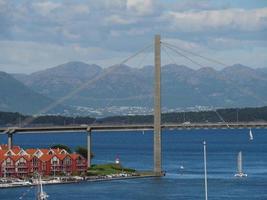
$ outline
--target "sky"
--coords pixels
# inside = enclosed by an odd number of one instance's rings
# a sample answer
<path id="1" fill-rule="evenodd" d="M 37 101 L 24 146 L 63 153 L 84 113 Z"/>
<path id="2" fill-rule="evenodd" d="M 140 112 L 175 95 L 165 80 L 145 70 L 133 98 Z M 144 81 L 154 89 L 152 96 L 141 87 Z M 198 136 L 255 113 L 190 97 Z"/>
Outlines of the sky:
<path id="1" fill-rule="evenodd" d="M 81 61 L 91 64 L 97 64 L 103 67 L 107 67 L 119 63 L 128 56 L 148 45 L 153 44 L 153 38 L 155 34 L 161 34 L 162 41 L 222 62 L 229 66 L 238 63 L 254 68 L 267 67 L 267 0 L 63 0 L 0 0 L 0 71 L 5 71 L 11 73 L 31 73 L 71 61 Z M 200 66 L 190 62 L 169 49 L 163 47 L 162 54 L 162 64 L 170 63 L 185 64 L 192 68 L 199 68 Z M 140 67 L 147 64 L 153 64 L 153 50 L 149 49 L 128 63 L 131 67 Z M 223 66 L 202 61 L 204 65 L 220 70 Z"/>

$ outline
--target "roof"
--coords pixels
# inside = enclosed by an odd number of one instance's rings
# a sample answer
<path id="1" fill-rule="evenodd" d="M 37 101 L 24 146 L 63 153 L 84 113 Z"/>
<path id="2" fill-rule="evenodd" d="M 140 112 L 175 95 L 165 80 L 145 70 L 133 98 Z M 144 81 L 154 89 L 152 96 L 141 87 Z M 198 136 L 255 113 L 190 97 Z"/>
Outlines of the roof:
<path id="1" fill-rule="evenodd" d="M 23 157 L 25 159 L 28 161 L 30 161 L 35 157 L 41 161 L 44 162 L 46 162 L 53 158 L 55 155 L 60 161 L 64 160 L 67 156 L 74 160 L 79 159 L 77 158 L 86 159 L 81 156 L 81 155 L 76 153 L 68 154 L 62 154 L 63 149 L 58 148 L 56 149 L 34 149 L 32 148 L 24 150 L 24 151 L 29 155 L 19 155 L 20 151 L 22 151 L 23 149 L 18 146 L 14 146 L 11 150 L 15 155 L 11 155 L 9 156 L 5 154 L 9 151 L 8 149 L 8 145 L 4 144 L 2 145 L 0 145 L 0 163 L 1 163 L 8 157 L 14 161 L 16 161 Z M 42 152 L 42 154 L 39 158 L 35 156 L 35 153 L 38 151 Z M 53 155 L 49 155 L 49 152 L 52 151 L 55 153 Z"/>
<path id="2" fill-rule="evenodd" d="M 21 156 L 27 160 L 27 161 L 31 161 L 33 157 L 34 156 L 26 155 Z"/>
<path id="3" fill-rule="evenodd" d="M 59 159 L 60 160 L 64 160 L 67 155 L 68 154 L 56 154 L 56 155 Z"/>
<path id="4" fill-rule="evenodd" d="M 23 157 L 24 156 L 16 155 L 14 156 L 7 156 L 9 157 L 14 161 L 18 161 L 19 159 Z"/>
<path id="5" fill-rule="evenodd" d="M 56 148 L 58 149 L 52 149 L 55 153 L 56 154 L 60 154 L 60 153 L 62 149 Z"/>
<path id="6" fill-rule="evenodd" d="M 17 155 L 17 153 L 18 155 L 21 150 L 20 148 L 14 147 L 10 150 L 14 151 L 12 152 Z"/>
<path id="7" fill-rule="evenodd" d="M 7 151 L 8 150 L 1 150 L 0 148 L 0 163 L 2 163 L 2 162 L 5 158 L 6 157 L 5 154 Z"/>
<path id="8" fill-rule="evenodd" d="M 29 149 L 25 150 L 28 154 L 32 155 L 38 150 L 36 149 Z"/>
<path id="9" fill-rule="evenodd" d="M 48 153 L 50 149 L 40 149 L 43 154 L 48 154 Z"/>
<path id="10" fill-rule="evenodd" d="M 53 155 L 44 154 L 39 158 L 42 162 L 46 162 L 50 160 L 53 156 Z"/>
<path id="11" fill-rule="evenodd" d="M 9 149 L 7 144 L 1 144 L 0 147 L 0 151 L 1 149 L 4 150 L 8 150 Z M 20 149 L 20 146 L 14 146 L 13 145 L 12 150 L 15 149 Z"/>
<path id="12" fill-rule="evenodd" d="M 75 160 L 79 158 L 84 159 L 84 157 L 79 154 L 75 153 L 73 153 L 71 154 L 70 155 L 73 160 Z"/>

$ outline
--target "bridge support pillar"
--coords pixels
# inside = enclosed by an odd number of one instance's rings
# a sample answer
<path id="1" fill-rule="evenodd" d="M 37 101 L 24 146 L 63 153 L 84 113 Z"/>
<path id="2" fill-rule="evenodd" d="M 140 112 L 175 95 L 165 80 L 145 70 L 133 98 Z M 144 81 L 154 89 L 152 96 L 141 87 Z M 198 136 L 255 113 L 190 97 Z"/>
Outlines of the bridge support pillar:
<path id="1" fill-rule="evenodd" d="M 13 134 L 12 133 L 8 133 L 8 149 L 12 149 L 13 143 Z"/>
<path id="2" fill-rule="evenodd" d="M 91 143 L 92 145 L 91 141 L 92 137 L 91 139 L 92 135 L 91 130 L 87 130 L 87 164 L 89 169 L 91 166 Z"/>
<path id="3" fill-rule="evenodd" d="M 162 175 L 161 162 L 161 42 L 160 35 L 156 35 L 155 37 L 154 46 L 155 44 L 154 50 L 155 56 L 154 60 L 155 64 L 155 72 L 154 93 L 155 91 L 154 98 L 154 171 L 155 175 L 160 176 Z"/>

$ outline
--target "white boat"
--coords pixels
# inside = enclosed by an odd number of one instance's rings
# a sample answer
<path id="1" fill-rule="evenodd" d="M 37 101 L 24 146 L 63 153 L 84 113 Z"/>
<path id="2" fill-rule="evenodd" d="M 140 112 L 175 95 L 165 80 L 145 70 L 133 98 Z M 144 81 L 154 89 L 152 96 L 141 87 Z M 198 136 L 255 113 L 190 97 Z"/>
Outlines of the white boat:
<path id="1" fill-rule="evenodd" d="M 252 141 L 254 139 L 253 136 L 252 130 L 250 128 L 249 135 L 249 140 Z"/>
<path id="2" fill-rule="evenodd" d="M 183 165 L 180 165 L 178 169 L 178 174 L 182 175 L 184 173 L 184 169 L 185 169 Z"/>
<path id="3" fill-rule="evenodd" d="M 203 148 L 204 164 L 204 176 L 205 192 L 205 200 L 208 200 L 208 190 L 207 175 L 207 162 L 206 147 L 206 141 L 204 141 L 203 144 Z"/>
<path id="4" fill-rule="evenodd" d="M 243 173 L 242 164 L 242 154 L 241 150 L 238 154 L 237 159 L 237 174 L 236 172 L 235 177 L 241 177 L 239 178 L 246 177 L 247 177 L 247 174 Z"/>
<path id="5" fill-rule="evenodd" d="M 20 180 L 22 181 L 15 181 L 10 183 L 11 186 L 28 186 L 33 184 L 28 181 L 24 181 Z"/>
<path id="6" fill-rule="evenodd" d="M 42 183 L 41 176 L 40 174 L 38 177 L 37 193 L 37 200 L 47 200 L 49 196 L 43 191 Z"/>

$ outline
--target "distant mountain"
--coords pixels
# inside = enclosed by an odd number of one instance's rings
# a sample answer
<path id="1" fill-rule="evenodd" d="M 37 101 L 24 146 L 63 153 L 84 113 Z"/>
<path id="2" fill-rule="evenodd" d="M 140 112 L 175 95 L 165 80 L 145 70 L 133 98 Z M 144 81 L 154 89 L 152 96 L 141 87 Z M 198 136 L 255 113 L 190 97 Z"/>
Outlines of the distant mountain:
<path id="1" fill-rule="evenodd" d="M 153 107 L 153 82 L 154 70 L 153 66 L 146 66 L 140 69 L 134 68 L 124 65 L 103 69 L 96 65 L 90 65 L 80 62 L 71 62 L 59 66 L 25 76 L 26 75 L 13 75 L 19 80 L 37 92 L 56 100 L 67 95 L 78 87 L 84 86 L 83 90 L 67 99 L 65 103 L 69 105 L 93 107 L 122 106 L 140 106 Z M 162 106 L 167 108 L 188 107 L 197 105 L 202 106 L 228 107 L 251 106 L 262 106 L 267 104 L 267 69 L 253 69 L 239 64 L 227 67 L 222 70 L 218 71 L 212 68 L 203 68 L 194 70 L 186 66 L 170 64 L 162 67 L 162 95 L 163 99 Z"/>
<path id="2" fill-rule="evenodd" d="M 267 67 L 263 68 L 258 68 L 257 71 L 266 75 L 267 75 Z"/>
<path id="3" fill-rule="evenodd" d="M 56 67 L 51 68 L 28 75 L 15 74 L 14 77 L 33 89 L 33 90 L 51 98 L 56 99 L 66 95 L 70 92 L 74 90 L 77 86 L 91 79 L 102 71 L 102 68 L 96 65 L 89 65 L 82 62 L 68 62 L 70 63 L 63 64 Z"/>
<path id="4" fill-rule="evenodd" d="M 0 72 L 0 110 L 3 111 L 11 111 L 24 113 L 29 114 L 33 114 L 37 113 L 47 106 L 51 104 L 53 101 L 46 97 L 34 91 L 26 86 L 22 83 L 17 80 L 10 75 L 4 72 Z M 52 111 L 55 112 L 62 112 L 63 108 L 64 107 L 58 106 L 57 108 Z"/>

